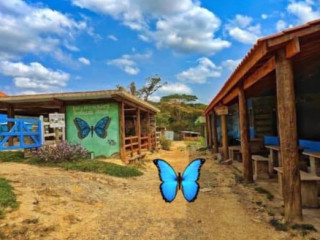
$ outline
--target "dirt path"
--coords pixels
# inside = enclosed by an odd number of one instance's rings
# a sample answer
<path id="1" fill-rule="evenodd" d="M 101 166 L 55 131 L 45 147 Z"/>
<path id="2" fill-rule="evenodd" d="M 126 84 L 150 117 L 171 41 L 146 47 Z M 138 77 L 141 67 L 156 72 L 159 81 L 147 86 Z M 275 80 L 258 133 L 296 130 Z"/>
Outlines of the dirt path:
<path id="1" fill-rule="evenodd" d="M 146 163 L 146 168 L 142 177 L 127 179 L 116 178 L 98 174 L 85 173 L 66 171 L 54 168 L 41 168 L 24 164 L 0 163 L 0 176 L 8 179 L 12 182 L 20 204 L 20 209 L 7 215 L 5 219 L 0 220 L 0 231 L 11 236 L 5 239 L 84 239 L 88 240 L 111 239 L 201 239 L 230 240 L 235 239 L 244 240 L 253 239 L 257 240 L 262 239 L 270 240 L 275 239 L 294 239 L 290 234 L 276 231 L 267 223 L 257 217 L 261 215 L 257 213 L 256 205 L 246 205 L 234 191 L 236 187 L 233 173 L 229 168 L 216 164 L 210 157 L 203 167 L 200 183 L 202 189 L 196 202 L 189 204 L 184 200 L 181 191 L 173 203 L 169 204 L 164 202 L 159 191 L 159 181 L 156 167 L 150 162 Z M 172 151 L 155 154 L 154 157 L 160 157 L 171 163 L 177 171 L 182 171 L 189 162 L 189 154 L 184 144 L 176 142 Z"/>

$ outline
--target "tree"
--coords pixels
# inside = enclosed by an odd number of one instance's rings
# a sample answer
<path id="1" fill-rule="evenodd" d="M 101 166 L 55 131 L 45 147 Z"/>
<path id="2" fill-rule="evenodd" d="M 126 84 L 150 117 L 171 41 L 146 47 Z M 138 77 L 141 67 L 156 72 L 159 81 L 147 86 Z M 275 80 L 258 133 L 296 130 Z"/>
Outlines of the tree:
<path id="1" fill-rule="evenodd" d="M 198 98 L 198 97 L 194 95 L 180 94 L 174 94 L 166 96 L 165 96 L 161 98 L 161 101 L 172 101 L 187 103 L 194 102 L 199 99 Z"/>
<path id="2" fill-rule="evenodd" d="M 138 90 L 138 96 L 146 101 L 148 101 L 149 97 L 154 93 L 160 88 L 166 85 L 167 83 L 168 82 L 160 83 L 163 80 L 157 75 L 155 75 L 155 76 L 147 78 L 145 86 Z"/>

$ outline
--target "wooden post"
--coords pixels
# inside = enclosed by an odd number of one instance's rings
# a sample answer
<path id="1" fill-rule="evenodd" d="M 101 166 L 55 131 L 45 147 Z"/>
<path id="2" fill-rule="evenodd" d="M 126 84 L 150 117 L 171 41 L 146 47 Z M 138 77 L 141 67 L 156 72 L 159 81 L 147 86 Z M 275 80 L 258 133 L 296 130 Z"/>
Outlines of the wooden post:
<path id="1" fill-rule="evenodd" d="M 119 119 L 120 131 L 119 135 L 120 139 L 120 156 L 121 160 L 125 162 L 125 128 L 125 121 L 124 108 L 124 104 L 125 103 L 121 102 L 119 104 Z"/>
<path id="2" fill-rule="evenodd" d="M 59 109 L 59 113 L 63 113 L 65 116 L 65 122 L 66 120 L 66 107 L 65 102 L 62 102 L 62 103 Z M 66 137 L 66 127 L 62 128 L 62 140 L 65 141 Z"/>
<path id="3" fill-rule="evenodd" d="M 228 143 L 228 137 L 227 122 L 227 118 L 226 116 L 228 115 L 221 115 L 221 120 L 222 136 L 222 145 L 223 149 L 224 157 L 225 160 L 229 158 Z"/>
<path id="4" fill-rule="evenodd" d="M 279 126 L 280 148 L 281 157 L 283 168 L 283 188 L 284 208 L 285 220 L 288 222 L 292 222 L 296 220 L 302 220 L 301 184 L 299 168 L 299 160 L 297 140 L 297 133 L 296 110 L 295 100 L 294 83 L 293 69 L 291 60 L 287 59 L 285 49 L 282 49 L 277 52 L 276 59 L 276 75 L 277 97 L 278 120 Z"/>
<path id="5" fill-rule="evenodd" d="M 148 144 L 147 146 L 148 146 L 147 148 L 149 152 L 151 149 L 151 140 L 150 125 L 150 114 L 151 113 L 147 112 L 147 124 L 146 128 L 147 128 Z"/>
<path id="6" fill-rule="evenodd" d="M 241 149 L 243 164 L 244 172 L 243 170 L 244 180 L 247 182 L 253 182 L 253 172 L 252 161 L 250 152 L 249 137 L 248 116 L 247 104 L 245 95 L 244 91 L 242 87 L 240 87 L 238 92 L 239 102 L 239 121 L 240 125 L 241 145 Z"/>
<path id="7" fill-rule="evenodd" d="M 138 137 L 138 154 L 141 154 L 141 123 L 140 108 L 137 108 L 136 113 L 136 133 Z"/>
<path id="8" fill-rule="evenodd" d="M 214 112 L 212 115 L 212 123 L 213 127 L 212 125 L 213 142 L 214 152 L 217 153 L 219 152 L 218 147 L 218 141 L 217 126 L 217 117 Z"/>
<path id="9" fill-rule="evenodd" d="M 209 114 L 207 115 L 206 116 L 206 124 L 207 140 L 206 138 L 207 142 L 207 146 L 208 148 L 212 148 L 212 139 L 211 135 L 212 137 L 211 132 L 212 132 L 211 129 L 211 124 L 210 119 L 211 119 Z"/>
<path id="10" fill-rule="evenodd" d="M 9 104 L 7 108 L 7 112 L 8 118 L 13 118 L 15 117 L 14 113 L 14 109 L 13 105 Z M 10 137 L 8 143 L 9 146 L 13 146 L 14 144 L 14 137 Z M 8 132 L 10 131 L 14 124 L 12 122 L 8 122 L 7 126 L 8 128 Z"/>

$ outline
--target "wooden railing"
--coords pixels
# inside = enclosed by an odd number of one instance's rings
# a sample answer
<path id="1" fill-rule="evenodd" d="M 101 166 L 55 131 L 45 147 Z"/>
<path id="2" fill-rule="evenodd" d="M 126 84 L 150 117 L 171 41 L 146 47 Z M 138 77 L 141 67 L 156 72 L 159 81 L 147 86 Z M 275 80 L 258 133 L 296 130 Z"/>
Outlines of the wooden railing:
<path id="1" fill-rule="evenodd" d="M 125 137 L 125 143 L 124 147 L 125 151 L 125 156 L 130 158 L 129 160 L 139 156 L 141 156 L 143 151 L 148 151 L 152 149 L 155 149 L 157 145 L 157 139 L 155 134 L 151 134 L 148 136 L 141 136 L 140 139 L 140 143 L 139 141 L 139 137 L 137 136 L 131 136 Z"/>

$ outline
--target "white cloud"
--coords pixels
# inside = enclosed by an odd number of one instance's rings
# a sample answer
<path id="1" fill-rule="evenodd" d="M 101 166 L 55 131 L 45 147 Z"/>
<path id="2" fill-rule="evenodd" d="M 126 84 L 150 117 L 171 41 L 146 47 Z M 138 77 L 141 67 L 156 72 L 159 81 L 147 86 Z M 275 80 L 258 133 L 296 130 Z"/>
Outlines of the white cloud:
<path id="1" fill-rule="evenodd" d="M 108 35 L 107 38 L 114 41 L 118 41 L 118 38 L 114 35 Z"/>
<path id="2" fill-rule="evenodd" d="M 265 20 L 266 19 L 269 17 L 267 14 L 261 14 L 261 18 Z"/>
<path id="3" fill-rule="evenodd" d="M 240 15 L 238 14 L 237 16 L 226 25 L 226 29 L 230 36 L 237 41 L 238 41 L 245 44 L 254 44 L 258 39 L 261 35 L 261 28 L 260 24 L 252 25 L 251 24 L 253 20 L 251 17 Z"/>
<path id="4" fill-rule="evenodd" d="M 223 49 L 231 46 L 230 42 L 214 37 L 215 33 L 220 27 L 221 23 L 220 19 L 207 9 L 200 6 L 200 2 L 189 0 L 171 1 L 173 0 L 125 0 L 121 1 L 115 0 L 72 0 L 73 4 L 77 5 L 78 7 L 90 9 L 90 10 L 108 15 L 120 21 L 125 25 L 139 32 L 139 38 L 144 41 L 153 40 L 158 47 L 168 47 L 178 52 L 187 53 L 199 53 L 208 55 L 213 54 Z"/>
<path id="5" fill-rule="evenodd" d="M 144 54 L 139 54 L 139 53 L 131 55 L 127 54 L 123 55 L 119 58 L 110 60 L 107 63 L 108 65 L 115 66 L 119 68 L 125 72 L 130 75 L 137 75 L 140 71 L 140 70 L 137 65 L 137 63 L 136 61 L 147 59 L 151 57 L 152 56 L 152 52 L 148 51 Z"/>
<path id="6" fill-rule="evenodd" d="M 90 65 L 91 63 L 89 59 L 83 57 L 79 57 L 81 58 L 78 58 L 78 61 L 83 64 L 86 65 Z"/>
<path id="7" fill-rule="evenodd" d="M 138 35 L 139 39 L 140 39 L 145 42 L 150 42 L 150 38 L 145 35 L 141 34 Z"/>
<path id="8" fill-rule="evenodd" d="M 228 70 L 228 71 L 233 72 L 240 63 L 242 60 L 243 59 L 231 60 L 233 59 L 230 59 L 226 60 L 222 62 L 222 66 Z"/>
<path id="9" fill-rule="evenodd" d="M 192 89 L 186 85 L 181 83 L 170 83 L 166 85 L 165 85 L 158 90 L 160 93 L 167 94 L 190 94 L 192 93 Z"/>
<path id="10" fill-rule="evenodd" d="M 287 8 L 288 13 L 292 14 L 293 15 L 298 18 L 298 23 L 301 24 L 320 18 L 320 13 L 319 2 L 315 3 L 314 1 L 310 0 L 306 0 L 304 1 L 291 1 Z"/>
<path id="11" fill-rule="evenodd" d="M 287 28 L 288 24 L 283 20 L 278 20 L 276 24 L 276 29 L 278 32 L 282 31 Z"/>
<path id="12" fill-rule="evenodd" d="M 25 91 L 42 92 L 51 92 L 56 90 L 62 87 L 66 86 L 66 84 L 69 79 L 69 74 L 59 70 L 52 70 L 45 67 L 37 62 L 33 62 L 28 65 L 21 62 L 0 61 L 0 72 L 4 75 L 13 79 L 13 82 L 16 87 Z"/>
<path id="13" fill-rule="evenodd" d="M 211 60 L 205 57 L 201 58 L 200 57 L 197 61 L 198 65 L 196 67 L 192 67 L 182 72 L 177 75 L 177 79 L 181 81 L 189 82 L 194 83 L 200 83 L 198 84 L 206 83 L 208 78 L 216 78 L 221 76 L 221 67 L 217 67 Z"/>
<path id="14" fill-rule="evenodd" d="M 68 16 L 51 9 L 34 5 L 29 5 L 21 0 L 12 0 L 8 1 L 0 1 L 0 60 L 18 58 L 27 53 L 47 53 L 49 54 L 54 52 L 62 45 L 70 49 L 70 46 L 60 39 L 68 39 L 72 40 L 77 32 L 86 28 L 86 23 L 83 21 L 76 21 Z"/>
<path id="15" fill-rule="evenodd" d="M 160 96 L 152 95 L 149 97 L 150 102 L 151 101 L 156 102 L 160 102 L 161 98 Z"/>

